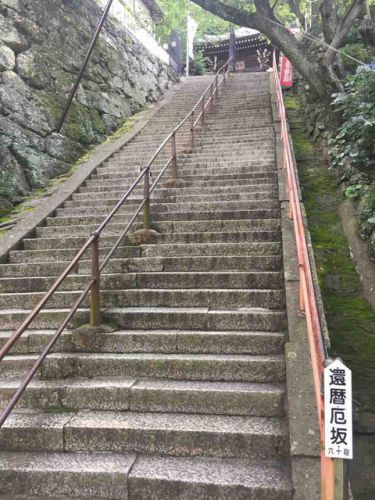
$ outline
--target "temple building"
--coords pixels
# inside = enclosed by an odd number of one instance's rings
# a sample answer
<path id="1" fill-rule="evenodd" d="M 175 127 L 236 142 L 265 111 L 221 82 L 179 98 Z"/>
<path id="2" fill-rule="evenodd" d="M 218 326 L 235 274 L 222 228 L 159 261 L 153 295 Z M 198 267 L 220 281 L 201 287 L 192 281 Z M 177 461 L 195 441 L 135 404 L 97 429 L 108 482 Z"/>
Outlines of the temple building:
<path id="1" fill-rule="evenodd" d="M 235 69 L 239 72 L 249 72 L 260 71 L 264 69 L 258 60 L 259 52 L 263 53 L 263 51 L 272 52 L 272 47 L 265 37 L 258 31 L 248 28 L 241 28 L 234 31 L 234 35 L 231 43 L 231 34 L 229 33 L 222 35 L 207 35 L 196 43 L 195 50 L 201 52 L 211 68 L 214 70 L 226 62 L 229 58 L 231 45 L 233 50 L 235 41 Z"/>

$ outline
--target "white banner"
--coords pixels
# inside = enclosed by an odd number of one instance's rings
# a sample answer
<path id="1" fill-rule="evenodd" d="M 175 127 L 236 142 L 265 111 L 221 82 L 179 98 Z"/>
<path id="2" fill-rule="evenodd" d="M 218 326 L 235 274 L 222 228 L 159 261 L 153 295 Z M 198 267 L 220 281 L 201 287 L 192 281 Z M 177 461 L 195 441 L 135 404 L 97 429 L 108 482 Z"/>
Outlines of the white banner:
<path id="1" fill-rule="evenodd" d="M 198 24 L 192 17 L 188 16 L 187 21 L 187 50 L 188 56 L 192 59 L 194 59 L 194 40 L 197 30 Z"/>
<path id="2" fill-rule="evenodd" d="M 352 410 L 352 377 L 351 370 L 344 365 L 340 359 L 336 359 L 324 369 L 324 399 L 325 403 L 324 407 L 325 417 L 325 456 L 329 458 L 349 459 L 353 459 Z"/>

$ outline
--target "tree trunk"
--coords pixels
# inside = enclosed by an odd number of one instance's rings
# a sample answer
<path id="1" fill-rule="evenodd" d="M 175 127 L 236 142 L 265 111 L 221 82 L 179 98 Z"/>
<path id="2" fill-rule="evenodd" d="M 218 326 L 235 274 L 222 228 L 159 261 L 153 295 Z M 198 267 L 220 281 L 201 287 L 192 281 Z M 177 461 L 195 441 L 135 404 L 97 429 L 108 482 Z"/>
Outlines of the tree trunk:
<path id="1" fill-rule="evenodd" d="M 238 25 L 256 29 L 269 38 L 274 46 L 279 48 L 289 59 L 298 72 L 305 78 L 311 89 L 316 95 L 319 100 L 327 104 L 331 102 L 331 94 L 341 90 L 336 79 L 332 77 L 329 68 L 312 60 L 306 47 L 309 46 L 303 41 L 299 41 L 285 26 L 281 25 L 267 1 L 261 0 L 255 0 L 256 12 L 251 13 L 238 9 L 219 0 L 193 0 L 193 2 L 216 15 L 233 23 Z"/>

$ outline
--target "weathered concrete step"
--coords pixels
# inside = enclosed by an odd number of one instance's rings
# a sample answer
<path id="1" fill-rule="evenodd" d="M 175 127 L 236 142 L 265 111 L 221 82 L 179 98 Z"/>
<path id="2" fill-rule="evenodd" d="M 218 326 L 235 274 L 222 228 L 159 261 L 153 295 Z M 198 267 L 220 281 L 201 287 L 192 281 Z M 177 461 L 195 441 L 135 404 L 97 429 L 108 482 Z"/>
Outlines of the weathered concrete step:
<path id="1" fill-rule="evenodd" d="M 192 308 L 164 307 L 153 308 L 141 307 L 123 307 L 103 310 L 103 320 L 116 324 L 119 328 L 134 329 L 182 329 L 224 331 L 271 331 L 275 332 L 284 331 L 286 327 L 286 320 L 284 311 L 271 310 L 260 308 L 244 308 L 236 310 L 224 309 Z M 44 329 L 57 328 L 67 315 L 70 309 L 47 309 L 42 311 L 32 323 L 30 329 Z M 0 330 L 8 330 L 17 328 L 31 311 L 30 309 L 20 310 L 5 309 L 0 312 Z M 78 309 L 71 323 L 72 327 L 81 325 L 88 322 L 89 314 L 88 309 Z"/>
<path id="2" fill-rule="evenodd" d="M 166 328 L 171 329 L 216 330 L 221 331 L 229 330 L 244 331 L 283 331 L 286 326 L 286 320 L 284 311 L 271 310 L 260 308 L 227 309 L 187 308 L 167 307 L 149 308 L 140 307 L 136 308 L 114 308 L 106 310 L 104 314 L 105 318 L 122 328 L 128 328 L 143 329 L 147 328 L 154 329 Z"/>
<path id="3" fill-rule="evenodd" d="M 110 274 L 105 272 L 101 275 L 100 285 L 102 290 L 109 290 L 139 288 L 149 288 L 153 289 L 164 288 L 194 288 L 199 289 L 203 288 L 236 289 L 279 289 L 283 287 L 283 277 L 281 272 L 252 271 L 248 272 L 183 272 L 174 273 L 150 271 L 146 273 L 131 273 L 127 272 Z M 26 274 L 22 277 L 0 278 L 0 293 L 41 291 L 50 288 L 57 277 L 30 276 Z M 61 290 L 77 290 L 82 289 L 90 278 L 90 274 L 69 275 L 58 289 Z"/>
<path id="4" fill-rule="evenodd" d="M 244 256 L 204 257 L 166 257 L 122 259 L 114 258 L 110 261 L 105 269 L 105 273 L 148 272 L 193 272 L 230 271 L 243 272 L 251 269 L 254 271 L 280 271 L 282 264 L 282 260 L 280 255 L 274 255 L 272 256 Z M 21 277 L 26 276 L 39 277 L 58 276 L 64 271 L 69 261 L 61 262 L 2 264 L 1 268 L 3 277 Z M 91 261 L 87 260 L 81 260 L 79 266 L 79 272 L 83 274 L 90 272 Z"/>
<path id="5" fill-rule="evenodd" d="M 138 246 L 121 246 L 116 250 L 115 257 L 119 258 L 134 257 L 149 257 L 200 256 L 213 256 L 244 255 L 277 255 L 281 253 L 281 246 L 280 242 L 253 242 L 251 243 L 197 243 L 193 245 L 179 244 L 150 244 Z M 68 261 L 72 259 L 76 253 L 76 249 L 49 249 L 47 250 L 19 250 L 11 251 L 9 255 L 9 263 L 44 262 Z M 101 247 L 101 255 L 104 256 L 110 251 L 110 247 Z M 91 258 L 91 252 L 89 249 L 85 255 L 87 259 Z"/>
<path id="6" fill-rule="evenodd" d="M 253 210 L 257 209 L 264 210 L 274 210 L 278 209 L 280 205 L 278 200 L 259 200 L 249 201 L 245 200 L 227 201 L 222 201 L 183 203 L 165 203 L 161 202 L 152 204 L 152 212 L 156 217 L 160 214 L 166 213 L 170 214 L 183 213 L 189 212 L 192 216 L 196 212 L 200 213 L 203 209 L 212 212 L 218 209 L 227 211 L 231 210 L 235 211 L 242 210 Z M 90 200 L 86 204 L 70 207 L 61 208 L 56 210 L 56 217 L 67 216 L 75 216 L 92 214 L 94 209 L 96 213 L 106 215 L 112 204 L 106 205 L 104 200 L 103 205 Z M 116 214 L 134 214 L 139 203 L 135 203 L 134 206 L 123 205 Z"/>
<path id="7" fill-rule="evenodd" d="M 58 498 L 65 500 L 69 497 L 79 500 L 79 497 L 92 500 L 109 498 L 118 500 L 128 498 L 128 476 L 137 456 L 133 454 L 101 453 L 72 453 L 0 452 L 0 473 L 1 493 L 10 495 L 7 500 L 19 498 L 44 500 Z"/>
<path id="8" fill-rule="evenodd" d="M 151 218 L 152 224 L 157 224 L 160 222 L 180 222 L 196 221 L 219 220 L 241 220 L 264 219 L 280 219 L 280 208 L 276 209 L 270 209 L 238 210 L 226 211 L 222 210 L 210 211 L 208 210 L 200 212 L 176 212 L 172 213 L 164 212 L 153 214 L 151 208 Z M 47 226 L 79 225 L 100 224 L 108 213 L 101 215 L 90 215 L 58 217 L 51 217 L 46 219 Z M 132 215 L 130 212 L 129 215 L 123 214 L 115 215 L 112 220 L 115 223 L 124 223 L 130 220 Z"/>
<path id="9" fill-rule="evenodd" d="M 287 430 L 283 420 L 275 418 L 204 415 L 196 415 L 126 412 L 84 412 L 59 414 L 35 412 L 36 413 L 18 411 L 12 414 L 2 428 L 0 436 L 0 449 L 4 451 L 57 451 L 92 452 L 147 453 L 177 456 L 198 456 L 202 455 L 214 457 L 271 459 L 285 456 L 287 449 Z"/>
<path id="10" fill-rule="evenodd" d="M 184 232 L 166 234 L 164 233 L 151 233 L 149 242 L 152 244 L 176 244 L 184 243 L 188 244 L 199 243 L 230 243 L 280 241 L 281 237 L 280 231 L 269 231 L 251 230 L 253 231 L 229 232 L 196 232 L 182 233 Z M 64 248 L 75 248 L 79 249 L 88 240 L 88 235 L 84 237 L 70 237 L 62 235 L 58 238 L 41 238 L 23 239 L 23 245 L 25 250 L 51 249 Z M 100 240 L 101 244 L 105 247 L 112 247 L 116 242 L 119 236 L 116 235 L 112 236 L 102 236 Z M 136 244 L 136 240 L 132 236 L 124 237 L 123 244 Z"/>
<path id="11" fill-rule="evenodd" d="M 47 250 L 21 250 L 11 251 L 9 255 L 9 263 L 26 262 L 44 262 L 71 261 L 77 252 L 76 249 L 49 249 Z M 140 247 L 123 246 L 118 248 L 116 255 L 117 258 L 122 257 L 140 257 L 141 255 Z M 85 255 L 87 259 L 91 258 L 91 251 L 89 248 Z M 111 249 L 109 248 L 103 248 L 101 250 L 103 255 Z"/>
<path id="12" fill-rule="evenodd" d="M 57 379 L 71 377 L 135 377 L 180 380 L 239 382 L 282 382 L 285 378 L 285 361 L 283 355 L 245 355 L 183 354 L 129 353 L 125 354 L 103 353 L 55 353 L 48 356 L 41 368 L 41 378 L 46 379 Z"/>
<path id="13" fill-rule="evenodd" d="M 175 189 L 169 192 L 165 190 L 157 190 L 152 196 L 153 203 L 163 202 L 168 203 L 195 202 L 223 201 L 246 200 L 250 201 L 259 200 L 267 200 L 271 201 L 278 198 L 278 194 L 276 188 L 272 190 L 266 189 L 253 192 L 228 192 L 225 190 L 221 193 L 217 193 L 208 191 L 206 194 L 200 193 L 195 194 L 181 190 Z M 111 206 L 115 205 L 123 195 L 123 191 L 113 190 L 98 192 L 88 192 L 76 193 L 66 206 L 71 205 L 73 201 L 75 206 L 83 205 L 95 198 L 101 204 L 103 200 Z M 131 202 L 139 204 L 144 198 L 137 192 L 130 197 L 127 203 Z"/>
<path id="14" fill-rule="evenodd" d="M 162 221 L 188 221 L 218 219 L 228 220 L 243 219 L 263 219 L 280 218 L 280 208 L 252 208 L 246 207 L 229 210 L 226 207 L 220 206 L 211 209 L 191 211 L 157 211 L 153 212 L 153 208 L 151 208 L 151 223 Z M 60 215 L 48 220 L 48 225 L 52 219 L 56 225 L 72 224 L 76 226 L 78 222 L 85 224 L 95 221 L 102 222 L 109 211 L 104 209 L 102 214 L 97 213 L 96 215 L 80 214 Z M 118 214 L 113 217 L 113 222 L 119 222 L 120 220 L 125 223 L 130 220 L 135 211 L 128 210 Z"/>
<path id="15" fill-rule="evenodd" d="M 293 499 L 292 483 L 285 463 L 263 462 L 257 459 L 256 463 L 250 461 L 231 459 L 157 457 L 141 457 L 135 464 L 129 478 L 130 487 L 128 500 L 181 500 L 189 499 L 200 500 L 289 500 Z"/>
<path id="16" fill-rule="evenodd" d="M 123 353 L 206 354 L 241 354 L 264 355 L 281 354 L 284 350 L 284 334 L 279 332 L 239 332 L 231 331 L 219 332 L 215 331 L 163 330 L 120 330 L 90 333 L 85 331 L 73 331 L 65 330 L 54 347 L 52 352 L 80 352 Z M 11 351 L 15 354 L 31 354 L 40 353 L 53 334 L 55 330 L 29 330 L 22 335 Z M 0 345 L 3 345 L 13 332 L 3 330 L 0 334 Z M 18 360 L 13 356 L 8 356 L 8 362 L 12 360 L 15 367 Z M 21 357 L 21 364 L 25 361 Z"/>
<path id="17" fill-rule="evenodd" d="M 32 367 L 37 360 L 37 356 L 32 354 L 22 354 L 15 356 L 11 355 L 4 357 L 0 364 L 0 373 L 1 379 L 5 378 L 18 377 L 23 377 Z M 37 372 L 36 377 L 38 377 L 41 375 Z"/>
<path id="18" fill-rule="evenodd" d="M 233 174 L 233 176 L 229 173 L 225 175 L 204 175 L 188 176 L 182 175 L 181 178 L 184 186 L 188 186 L 223 185 L 233 185 L 245 183 L 249 185 L 267 184 L 276 182 L 276 172 L 265 173 L 261 172 L 259 174 L 255 173 L 241 174 Z M 101 187 L 103 191 L 106 188 L 112 188 L 119 189 L 119 187 L 123 187 L 125 191 L 135 179 L 136 175 L 132 176 L 125 176 L 116 180 L 115 178 L 100 180 L 100 184 L 97 180 L 88 180 L 85 185 L 85 190 L 91 190 L 96 187 Z M 224 179 L 226 182 L 222 183 Z"/>
<path id="19" fill-rule="evenodd" d="M 268 129 L 274 124 L 270 115 L 251 120 L 251 119 L 244 120 L 245 123 L 237 124 L 233 120 L 231 121 L 223 120 L 223 119 L 218 122 L 214 120 L 207 120 L 205 124 L 205 134 L 210 135 L 214 135 L 217 137 L 221 136 L 226 136 L 228 130 L 231 130 L 231 134 L 237 131 L 241 131 L 244 133 L 251 133 L 253 130 Z"/>
<path id="20" fill-rule="evenodd" d="M 236 143 L 235 150 L 239 157 L 244 154 L 253 155 L 261 155 L 269 153 L 274 153 L 275 147 L 274 141 L 266 140 L 262 140 L 260 141 Z M 229 156 L 233 156 L 233 144 L 204 144 L 200 145 L 195 145 L 193 150 L 190 152 L 189 156 L 200 155 L 206 155 L 210 154 L 214 157 L 221 155 L 224 157 Z"/>
<path id="21" fill-rule="evenodd" d="M 184 221 L 177 221 L 153 222 L 153 229 L 163 234 L 184 233 L 196 232 L 198 233 L 224 231 L 222 232 L 237 231 L 249 231 L 253 230 L 274 231 L 280 230 L 281 223 L 279 219 L 244 219 L 242 220 L 230 220 Z M 44 238 L 67 235 L 74 236 L 89 236 L 98 226 L 92 223 L 91 225 L 62 226 L 56 225 L 36 228 L 36 237 Z M 124 229 L 124 223 L 115 222 L 108 224 L 102 234 L 107 236 L 110 235 L 119 235 Z M 133 225 L 134 231 L 143 227 L 143 224 Z"/>
<path id="22" fill-rule="evenodd" d="M 173 189 L 171 188 L 164 189 L 162 185 L 158 186 L 154 192 L 156 194 L 168 192 L 172 194 L 176 193 L 183 194 L 199 194 L 222 193 L 248 192 L 269 191 L 273 191 L 278 189 L 277 185 L 273 182 L 260 182 L 255 184 L 246 182 L 241 183 L 237 180 L 228 184 L 227 180 L 224 186 L 223 183 L 204 186 L 195 186 L 187 184 L 185 181 L 180 188 Z M 122 186 L 103 186 L 95 184 L 89 187 L 84 186 L 79 189 L 79 193 L 92 193 L 118 191 L 120 188 L 123 195 L 128 186 L 120 187 Z M 136 194 L 141 192 L 141 187 L 134 189 L 134 193 Z"/>
<path id="23" fill-rule="evenodd" d="M 116 454 L 89 454 L 88 460 L 93 456 L 95 462 L 98 456 L 100 475 L 96 471 L 94 465 L 90 463 L 88 469 L 84 468 L 85 461 L 78 461 L 85 454 L 67 453 L 32 453 L 2 452 L 0 456 L 0 480 L 5 476 L 7 480 L 5 491 L 14 492 L 7 495 L 1 495 L 0 500 L 88 500 L 97 500 L 108 499 L 108 492 L 112 491 L 106 484 L 119 481 L 120 496 L 112 496 L 112 500 L 122 500 L 126 497 L 130 500 L 182 500 L 190 498 L 197 500 L 247 500 L 252 497 L 261 500 L 292 500 L 292 487 L 287 468 L 283 462 L 271 461 L 266 462 L 249 460 L 206 458 L 195 457 L 193 458 L 138 455 L 127 478 L 128 484 L 124 486 L 125 496 L 120 486 L 126 479 L 126 456 L 120 455 L 124 459 L 119 470 L 110 462 L 112 456 L 116 457 Z M 92 491 L 96 484 L 91 480 L 94 473 L 98 478 L 99 485 L 94 497 Z M 77 489 L 82 496 L 69 497 L 67 493 L 73 492 L 77 481 Z M 106 475 L 100 465 L 100 460 L 105 467 Z M 29 491 L 35 492 L 36 496 L 30 496 Z"/>
<path id="24" fill-rule="evenodd" d="M 209 136 L 204 131 L 201 137 L 200 135 L 194 144 L 200 145 L 203 144 L 221 144 L 226 143 L 231 144 L 235 144 L 238 142 L 247 142 L 260 141 L 264 139 L 267 139 L 271 141 L 275 141 L 275 137 L 274 128 L 270 127 L 269 129 L 262 129 L 258 131 L 250 133 L 246 133 L 246 130 L 241 133 L 237 134 L 231 134 L 231 131 L 228 131 L 228 134 L 224 137 L 219 138 L 214 135 Z"/>
<path id="25" fill-rule="evenodd" d="M 31 330 L 48 329 L 52 328 L 57 329 L 68 314 L 70 309 L 59 309 L 55 310 L 45 310 L 40 312 L 29 328 Z M 0 330 L 13 330 L 17 329 L 31 312 L 31 309 L 18 310 L 7 309 L 0 311 Z M 83 324 L 88 323 L 89 319 L 89 313 L 88 309 L 81 309 L 83 308 L 77 310 L 69 326 L 74 328 Z M 4 360 L 0 365 L 0 374 L 4 364 Z"/>
<path id="26" fill-rule="evenodd" d="M 284 290 L 272 290 L 212 289 L 203 288 L 199 289 L 192 288 L 174 289 L 143 289 L 123 290 L 119 289 L 107 290 L 101 289 L 101 307 L 201 307 L 220 308 L 224 303 L 226 308 L 261 307 L 269 309 L 280 309 L 285 307 Z M 26 308 L 33 309 L 43 297 L 46 291 L 38 292 L 28 292 L 0 293 L 0 308 L 17 310 Z M 46 304 L 45 309 L 68 308 L 79 298 L 81 291 L 57 291 Z M 89 297 L 81 303 L 88 308 L 89 302 Z"/>
<path id="27" fill-rule="evenodd" d="M 193 256 L 245 255 L 257 254 L 266 255 L 279 254 L 281 250 L 281 246 L 279 242 L 263 242 L 261 243 L 237 243 L 233 244 L 229 243 L 198 243 L 194 245 L 179 244 L 169 245 L 170 244 L 144 245 L 141 246 L 142 252 L 142 256 L 150 257 L 165 256 Z"/>
<path id="28" fill-rule="evenodd" d="M 244 164 L 234 164 L 229 166 L 223 165 L 219 167 L 210 165 L 192 165 L 191 163 L 178 165 L 178 171 L 184 178 L 189 175 L 192 176 L 196 176 L 199 174 L 203 174 L 212 176 L 219 173 L 220 175 L 233 173 L 234 174 L 245 174 L 249 173 L 258 174 L 262 173 L 267 174 L 276 172 L 276 166 L 272 162 L 252 165 Z M 135 173 L 134 167 L 122 167 L 115 165 L 108 168 L 98 171 L 98 173 L 90 177 L 90 179 L 105 179 L 129 177 Z M 152 171 L 156 174 L 155 170 Z"/>
<path id="29" fill-rule="evenodd" d="M 285 389 L 282 384 L 211 382 L 183 381 L 156 379 L 141 380 L 134 378 L 125 379 L 121 377 L 95 377 L 94 379 L 78 378 L 59 380 L 36 380 L 31 382 L 16 408 L 30 408 L 46 410 L 56 408 L 73 411 L 84 410 L 109 411 L 136 411 L 219 415 L 258 416 L 280 416 L 284 414 L 284 401 Z M 0 405 L 4 408 L 22 382 L 22 378 L 0 379 Z"/>

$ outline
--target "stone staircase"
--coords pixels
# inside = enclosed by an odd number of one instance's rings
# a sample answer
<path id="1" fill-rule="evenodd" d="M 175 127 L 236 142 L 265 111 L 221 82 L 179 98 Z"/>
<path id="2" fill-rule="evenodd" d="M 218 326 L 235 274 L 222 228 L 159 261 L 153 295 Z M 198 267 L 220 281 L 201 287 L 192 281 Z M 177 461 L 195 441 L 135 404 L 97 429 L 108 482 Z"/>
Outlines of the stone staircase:
<path id="1" fill-rule="evenodd" d="M 183 187 L 155 189 L 152 200 L 152 226 L 157 232 L 147 244 L 136 244 L 132 236 L 121 246 L 101 277 L 102 303 L 105 328 L 95 333 L 73 327 L 88 321 L 87 303 L 79 311 L 71 330 L 65 332 L 0 432 L 0 470 L 1 498 L 72 498 L 148 500 L 198 500 L 291 499 L 293 495 L 289 459 L 289 440 L 286 407 L 284 343 L 287 332 L 274 131 L 271 115 L 269 76 L 264 74 L 237 74 L 231 78 L 217 106 L 207 118 L 205 130 L 198 136 L 193 153 L 180 155 L 179 172 Z M 163 138 L 191 108 L 210 81 L 209 77 L 190 78 L 136 138 L 104 164 L 43 227 L 36 228 L 36 237 L 24 240 L 23 249 L 10 252 L 8 264 L 0 265 L 0 342 L 4 342 L 38 300 L 134 179 Z M 70 276 L 10 354 L 0 364 L 0 407 L 5 405 L 63 317 L 87 279 L 91 261 L 82 260 L 77 274 Z M 101 241 L 101 254 L 112 245 L 143 196 L 140 188 L 110 223 Z M 162 157 L 154 168 L 154 179 L 163 162 Z"/>

